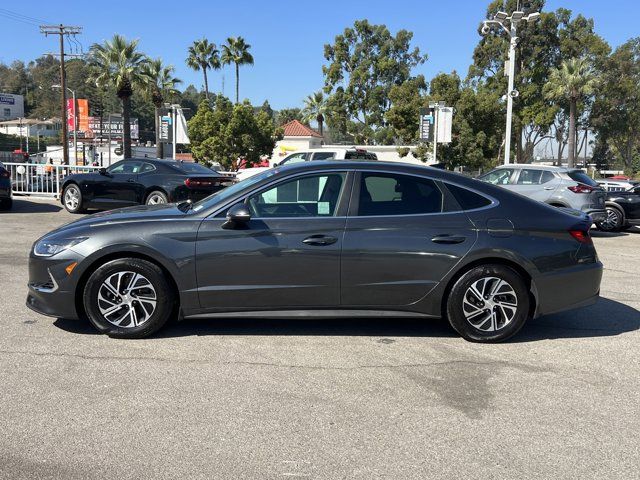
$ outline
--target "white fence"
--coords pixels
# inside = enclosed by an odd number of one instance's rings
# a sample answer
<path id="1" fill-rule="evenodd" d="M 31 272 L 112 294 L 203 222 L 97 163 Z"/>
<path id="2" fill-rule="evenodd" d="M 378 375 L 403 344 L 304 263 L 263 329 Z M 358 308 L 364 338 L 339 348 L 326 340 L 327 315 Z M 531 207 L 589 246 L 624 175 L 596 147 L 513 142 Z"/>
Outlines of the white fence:
<path id="1" fill-rule="evenodd" d="M 78 166 L 24 163 L 4 163 L 5 168 L 10 171 L 14 194 L 36 195 L 41 196 L 59 197 L 61 184 L 63 184 L 64 178 L 68 175 L 79 173 L 87 173 L 98 169 L 101 167 L 93 166 Z"/>

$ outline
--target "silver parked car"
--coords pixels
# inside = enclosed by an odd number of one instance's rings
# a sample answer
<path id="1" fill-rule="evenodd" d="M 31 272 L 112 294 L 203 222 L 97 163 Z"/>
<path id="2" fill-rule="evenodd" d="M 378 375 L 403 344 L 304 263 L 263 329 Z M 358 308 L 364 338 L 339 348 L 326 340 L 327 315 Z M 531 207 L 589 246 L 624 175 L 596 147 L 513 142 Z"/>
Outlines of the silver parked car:
<path id="1" fill-rule="evenodd" d="M 601 222 L 606 218 L 605 201 L 605 191 L 598 183 L 581 170 L 563 167 L 523 164 L 512 164 L 498 167 L 477 178 L 485 182 L 495 184 L 538 201 L 546 203 L 552 206 L 576 209 L 590 215 L 593 222 Z"/>

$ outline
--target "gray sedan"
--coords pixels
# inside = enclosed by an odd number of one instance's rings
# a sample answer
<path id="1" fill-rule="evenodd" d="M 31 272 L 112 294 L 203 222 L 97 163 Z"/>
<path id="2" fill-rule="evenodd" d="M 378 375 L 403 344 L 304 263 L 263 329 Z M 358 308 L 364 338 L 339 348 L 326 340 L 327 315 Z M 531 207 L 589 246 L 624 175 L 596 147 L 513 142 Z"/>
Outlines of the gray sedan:
<path id="1" fill-rule="evenodd" d="M 158 330 L 171 318 L 254 317 L 406 317 L 425 319 L 445 316 L 457 332 L 470 341 L 493 342 L 507 339 L 518 332 L 529 318 L 594 303 L 599 295 L 602 268 L 589 235 L 590 218 L 579 212 L 568 213 L 495 186 L 436 169 L 394 163 L 329 161 L 304 163 L 272 169 L 220 191 L 200 202 L 134 207 L 91 215 L 55 230 L 36 241 L 31 250 L 27 306 L 47 316 L 87 319 L 101 332 L 117 337 L 141 338 Z"/>

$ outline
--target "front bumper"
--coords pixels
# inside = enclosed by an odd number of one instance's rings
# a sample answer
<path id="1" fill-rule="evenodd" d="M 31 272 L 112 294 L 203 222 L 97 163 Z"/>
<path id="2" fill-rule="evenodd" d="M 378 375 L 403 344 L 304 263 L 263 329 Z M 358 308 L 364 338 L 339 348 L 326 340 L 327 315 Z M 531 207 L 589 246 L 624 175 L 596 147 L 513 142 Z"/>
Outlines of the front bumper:
<path id="1" fill-rule="evenodd" d="M 54 317 L 75 319 L 79 318 L 76 306 L 76 288 L 79 278 L 79 268 L 74 269 L 70 275 L 64 269 L 74 262 L 80 263 L 83 257 L 69 249 L 51 257 L 39 257 L 31 254 L 29 260 L 29 273 L 28 292 L 26 302 L 27 307 L 41 314 Z"/>
<path id="2" fill-rule="evenodd" d="M 534 280 L 537 299 L 537 306 L 535 316 L 545 315 L 593 304 L 598 300 L 603 269 L 602 262 L 597 261 L 592 263 L 581 265 L 544 274 Z"/>
<path id="3" fill-rule="evenodd" d="M 593 223 L 597 223 L 601 222 L 605 220 L 607 216 L 606 211 L 605 209 L 599 209 L 597 210 L 592 210 L 584 212 L 586 213 L 590 216 Z"/>

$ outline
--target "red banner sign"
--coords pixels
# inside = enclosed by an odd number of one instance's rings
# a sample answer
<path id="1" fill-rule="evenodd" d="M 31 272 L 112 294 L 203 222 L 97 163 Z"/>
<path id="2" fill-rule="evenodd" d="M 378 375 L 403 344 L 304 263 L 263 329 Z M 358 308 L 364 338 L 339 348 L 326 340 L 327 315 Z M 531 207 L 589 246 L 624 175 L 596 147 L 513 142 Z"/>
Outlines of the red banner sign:
<path id="1" fill-rule="evenodd" d="M 89 107 L 87 99 L 77 99 L 78 117 L 78 130 L 83 131 L 87 131 L 89 128 Z"/>
<path id="2" fill-rule="evenodd" d="M 75 130 L 75 108 L 74 101 L 72 98 L 68 98 L 67 101 L 67 127 L 69 132 L 71 132 Z"/>

